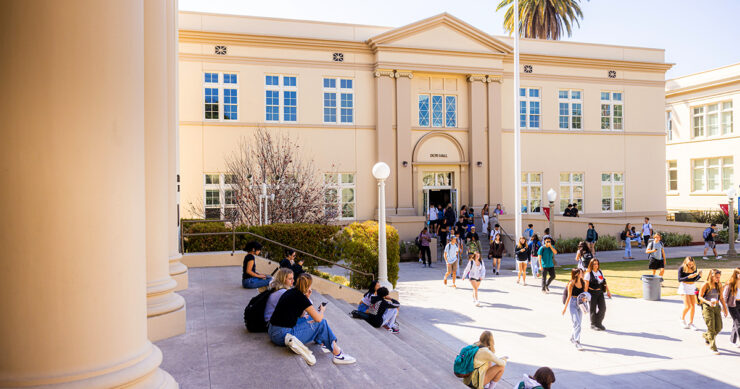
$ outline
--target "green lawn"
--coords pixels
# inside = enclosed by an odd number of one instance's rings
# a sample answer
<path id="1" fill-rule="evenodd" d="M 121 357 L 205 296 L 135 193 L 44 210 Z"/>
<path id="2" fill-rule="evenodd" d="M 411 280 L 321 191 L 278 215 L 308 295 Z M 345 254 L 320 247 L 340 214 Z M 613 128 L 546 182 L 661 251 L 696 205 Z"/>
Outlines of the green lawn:
<path id="1" fill-rule="evenodd" d="M 629 297 L 642 297 L 642 286 L 641 275 L 653 273 L 648 269 L 648 260 L 638 261 L 606 262 L 601 264 L 602 271 L 607 279 L 610 290 L 614 294 Z M 710 269 L 715 268 L 722 270 L 722 283 L 727 282 L 734 268 L 740 266 L 740 260 L 725 261 L 721 260 L 704 260 L 695 258 L 698 269 L 703 271 L 702 280 L 705 280 Z M 677 270 L 685 258 L 669 258 L 664 275 L 663 287 L 661 292 L 662 296 L 669 296 L 676 295 L 678 285 L 677 276 Z M 569 264 L 556 268 L 556 280 L 567 282 L 570 278 L 570 269 L 576 265 Z M 698 288 L 702 283 L 697 283 Z"/>

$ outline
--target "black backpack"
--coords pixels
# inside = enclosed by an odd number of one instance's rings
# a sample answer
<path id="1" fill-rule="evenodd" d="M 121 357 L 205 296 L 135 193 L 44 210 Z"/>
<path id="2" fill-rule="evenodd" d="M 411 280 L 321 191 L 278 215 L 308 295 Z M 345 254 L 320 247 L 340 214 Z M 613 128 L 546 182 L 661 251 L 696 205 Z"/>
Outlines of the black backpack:
<path id="1" fill-rule="evenodd" d="M 244 322 L 246 329 L 250 332 L 267 332 L 267 324 L 264 320 L 264 312 L 269 296 L 274 292 L 269 289 L 252 298 L 244 310 Z"/>
<path id="2" fill-rule="evenodd" d="M 621 232 L 620 239 L 624 241 L 626 240 L 626 232 L 624 230 Z"/>

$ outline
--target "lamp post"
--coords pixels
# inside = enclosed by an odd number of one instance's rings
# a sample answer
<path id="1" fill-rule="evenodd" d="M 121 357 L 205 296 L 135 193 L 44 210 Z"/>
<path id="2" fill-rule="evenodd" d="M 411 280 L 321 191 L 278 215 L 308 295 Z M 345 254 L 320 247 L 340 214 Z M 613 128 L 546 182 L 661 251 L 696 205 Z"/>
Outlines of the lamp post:
<path id="1" fill-rule="evenodd" d="M 547 193 L 547 196 L 549 204 L 550 215 L 549 219 L 549 223 L 550 235 L 554 238 L 555 234 L 554 225 L 554 216 L 555 216 L 553 207 L 555 202 L 557 198 L 557 193 L 554 189 L 550 188 Z"/>
<path id="2" fill-rule="evenodd" d="M 385 162 L 378 162 L 373 166 L 372 171 L 373 176 L 378 180 L 378 222 L 379 226 L 378 237 L 378 280 L 381 285 L 391 290 L 392 286 L 388 280 L 387 269 L 386 225 L 385 194 L 385 180 L 390 176 L 390 168 Z"/>
<path id="3" fill-rule="evenodd" d="M 729 231 L 728 235 L 729 247 L 726 255 L 728 258 L 737 256 L 737 253 L 735 249 L 735 241 L 734 210 L 734 200 L 737 195 L 735 188 L 731 188 L 727 193 L 729 199 L 728 203 L 729 223 Z"/>

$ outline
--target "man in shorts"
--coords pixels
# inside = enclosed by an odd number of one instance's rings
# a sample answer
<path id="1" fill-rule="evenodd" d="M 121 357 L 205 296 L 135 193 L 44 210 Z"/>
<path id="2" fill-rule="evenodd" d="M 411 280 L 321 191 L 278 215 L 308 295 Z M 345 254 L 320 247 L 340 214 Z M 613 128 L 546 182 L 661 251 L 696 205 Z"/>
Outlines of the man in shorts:
<path id="1" fill-rule="evenodd" d="M 447 278 L 452 274 L 452 286 L 456 288 L 456 278 L 458 263 L 459 254 L 459 250 L 457 241 L 457 237 L 453 235 L 450 240 L 445 247 L 443 254 L 447 269 L 443 281 L 446 286 L 447 284 Z"/>
<path id="2" fill-rule="evenodd" d="M 648 244 L 646 251 L 649 257 L 649 268 L 652 272 L 653 277 L 658 269 L 660 271 L 659 275 L 662 277 L 664 273 L 666 261 L 666 256 L 660 234 L 655 234 L 652 241 Z"/>
<path id="3" fill-rule="evenodd" d="M 642 236 L 644 243 L 645 246 L 647 247 L 650 237 L 653 236 L 653 228 L 650 222 L 648 217 L 645 217 L 644 222 L 642 226 Z"/>
<path id="4" fill-rule="evenodd" d="M 712 223 L 710 227 L 705 230 L 703 234 L 704 236 L 704 248 L 703 259 L 708 261 L 707 252 L 711 248 L 717 260 L 723 258 L 717 254 L 716 245 L 715 239 L 717 235 L 716 230 L 716 224 Z"/>

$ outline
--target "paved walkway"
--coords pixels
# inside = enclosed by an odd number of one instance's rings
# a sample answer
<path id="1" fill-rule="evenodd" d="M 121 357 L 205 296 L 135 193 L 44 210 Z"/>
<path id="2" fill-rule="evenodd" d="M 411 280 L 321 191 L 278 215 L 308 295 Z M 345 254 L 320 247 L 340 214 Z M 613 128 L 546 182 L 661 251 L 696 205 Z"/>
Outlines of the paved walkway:
<path id="1" fill-rule="evenodd" d="M 705 345 L 700 332 L 683 329 L 679 320 L 682 304 L 676 296 L 656 302 L 617 297 L 607 301 L 606 332 L 591 331 L 588 316 L 583 319 L 582 343 L 586 351 L 578 352 L 569 341 L 572 328 L 570 315 L 562 315 L 562 283 L 555 282 L 549 295 L 542 294 L 535 280 L 529 278 L 530 286 L 519 286 L 511 272 L 483 280 L 479 295 L 483 306 L 475 307 L 472 302 L 472 291 L 469 282 L 458 280 L 458 289 L 442 286 L 443 267 L 423 268 L 417 263 L 402 263 L 398 288 L 401 297 L 403 318 L 455 351 L 476 340 L 483 329 L 493 331 L 497 356 L 508 355 L 511 361 L 498 388 L 516 385 L 525 373 L 532 374 L 539 366 L 548 366 L 554 369 L 557 379 L 555 388 L 731 388 L 740 386 L 740 350 L 729 343 L 730 318 L 724 320 L 724 328 L 717 341 L 722 355 L 713 355 Z M 694 323 L 701 329 L 706 329 L 700 313 L 696 312 Z M 694 253 L 702 247 L 689 247 L 687 252 Z M 668 255 L 677 256 L 680 248 Z"/>

